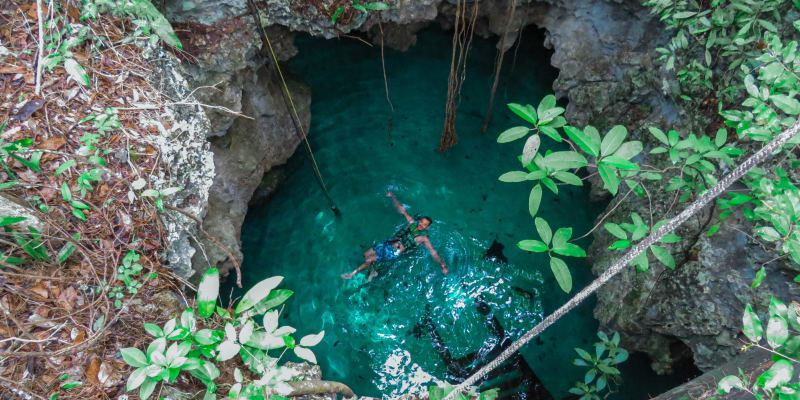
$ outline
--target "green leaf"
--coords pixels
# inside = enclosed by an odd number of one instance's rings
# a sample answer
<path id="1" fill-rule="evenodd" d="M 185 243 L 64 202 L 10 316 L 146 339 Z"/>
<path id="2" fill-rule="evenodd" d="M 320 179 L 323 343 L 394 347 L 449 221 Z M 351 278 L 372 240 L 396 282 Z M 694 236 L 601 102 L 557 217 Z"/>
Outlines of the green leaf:
<path id="1" fill-rule="evenodd" d="M 372 10 L 379 11 L 388 10 L 390 6 L 385 3 L 381 2 L 373 2 L 375 3 L 370 3 L 363 6 L 368 10 Z"/>
<path id="2" fill-rule="evenodd" d="M 719 224 L 721 223 L 718 223 L 711 226 L 706 233 L 707 236 L 711 236 L 715 234 L 719 229 L 721 225 Z"/>
<path id="3" fill-rule="evenodd" d="M 156 338 L 164 336 L 163 335 L 163 331 L 158 325 L 150 323 L 145 323 L 144 326 L 145 331 L 152 336 L 156 337 Z"/>
<path id="4" fill-rule="evenodd" d="M 558 116 L 564 113 L 566 109 L 559 107 L 554 107 L 548 109 L 539 115 L 539 124 L 540 130 L 543 126 L 542 125 L 546 124 L 554 120 Z"/>
<path id="5" fill-rule="evenodd" d="M 156 380 L 149 378 L 142 383 L 139 393 L 139 398 L 142 400 L 147 400 L 154 390 L 157 384 Z"/>
<path id="6" fill-rule="evenodd" d="M 564 171 L 558 171 L 553 174 L 553 177 L 565 183 L 572 185 L 578 186 L 582 186 L 583 182 L 580 177 L 570 172 Z"/>
<path id="7" fill-rule="evenodd" d="M 78 200 L 74 200 L 69 203 L 75 208 L 80 209 L 90 209 L 91 207 L 84 203 Z"/>
<path id="8" fill-rule="evenodd" d="M 760 92 L 758 88 L 755 84 L 753 76 L 748 74 L 745 78 L 744 81 L 745 87 L 749 95 L 754 98 L 759 99 L 760 97 Z"/>
<path id="9" fill-rule="evenodd" d="M 613 154 L 620 146 L 624 140 L 627 135 L 627 131 L 625 127 L 620 125 L 615 125 L 617 126 L 612 127 L 602 140 L 600 147 L 600 155 L 605 156 Z"/>
<path id="10" fill-rule="evenodd" d="M 344 10 L 344 6 L 339 6 L 331 17 L 332 25 L 335 25 L 338 18 L 343 12 Z"/>
<path id="11" fill-rule="evenodd" d="M 57 169 L 54 174 L 54 176 L 57 176 L 76 164 L 76 160 L 68 160 L 60 165 Z"/>
<path id="12" fill-rule="evenodd" d="M 549 94 L 541 100 L 537 109 L 537 113 L 542 121 L 546 118 L 543 115 L 546 111 L 551 109 L 556 106 L 556 99 L 553 94 Z"/>
<path id="13" fill-rule="evenodd" d="M 553 248 L 564 248 L 572 234 L 572 228 L 570 227 L 568 228 L 561 228 L 557 229 L 553 236 L 552 243 Z"/>
<path id="14" fill-rule="evenodd" d="M 514 141 L 521 138 L 525 136 L 529 133 L 530 129 L 526 127 L 522 126 L 516 126 L 518 127 L 513 127 L 506 130 L 500 134 L 497 140 L 497 143 L 506 143 Z"/>
<path id="15" fill-rule="evenodd" d="M 787 383 L 791 380 L 793 373 L 793 367 L 790 361 L 784 359 L 780 359 L 775 362 L 772 367 L 771 367 L 756 379 L 756 385 L 762 387 L 767 390 L 770 391 L 780 385 Z"/>
<path id="16" fill-rule="evenodd" d="M 755 277 L 753 281 L 752 280 L 751 288 L 755 289 L 756 288 L 762 283 L 766 276 L 766 272 L 764 267 L 762 266 L 757 272 Z"/>
<path id="17" fill-rule="evenodd" d="M 146 189 L 139 195 L 142 197 L 158 197 L 159 193 L 157 190 L 153 189 Z"/>
<path id="18" fill-rule="evenodd" d="M 542 194 L 542 188 L 539 183 L 532 188 L 530 193 L 528 202 L 529 214 L 533 217 L 535 217 L 541 202 Z"/>
<path id="19" fill-rule="evenodd" d="M 70 242 L 65 242 L 61 249 L 59 251 L 57 256 L 60 263 L 64 263 L 74 251 L 76 248 L 74 244 Z M 74 236 L 77 236 L 76 239 L 79 239 L 81 233 L 78 233 Z"/>
<path id="20" fill-rule="evenodd" d="M 717 148 L 721 147 L 725 145 L 727 141 L 727 130 L 724 128 L 720 128 L 717 132 L 714 142 Z"/>
<path id="21" fill-rule="evenodd" d="M 619 240 L 612 243 L 612 245 L 608 248 L 612 250 L 617 250 L 624 249 L 630 246 L 631 242 L 627 240 Z"/>
<path id="22" fill-rule="evenodd" d="M 569 270 L 565 262 L 560 259 L 555 257 L 551 257 L 550 262 L 550 266 L 552 271 L 561 290 L 568 294 L 571 290 L 572 286 L 572 278 Z"/>
<path id="23" fill-rule="evenodd" d="M 148 364 L 147 358 L 143 352 L 137 348 L 133 347 L 129 347 L 120 350 L 123 360 L 129 365 L 137 368 L 140 367 L 145 367 L 150 364 Z"/>
<path id="24" fill-rule="evenodd" d="M 563 247 L 553 248 L 553 251 L 558 254 L 566 256 L 579 257 L 586 257 L 586 253 L 580 246 L 570 243 L 566 243 Z"/>
<path id="25" fill-rule="evenodd" d="M 64 389 L 69 389 L 75 387 L 83 386 L 84 385 L 82 382 L 78 381 L 71 381 L 66 383 L 61 386 Z"/>
<path id="26" fill-rule="evenodd" d="M 140 367 L 132 372 L 129 376 L 127 382 L 126 387 L 126 391 L 130 391 L 135 389 L 139 387 L 144 382 L 147 377 L 146 371 L 147 373 L 146 367 Z"/>
<path id="27" fill-rule="evenodd" d="M 268 296 L 270 291 L 278 286 L 283 279 L 283 276 L 275 276 L 261 281 L 248 290 L 242 298 L 237 304 L 234 313 L 239 314 L 249 309 Z"/>
<path id="28" fill-rule="evenodd" d="M 82 66 L 76 61 L 72 58 L 66 58 L 64 61 L 64 67 L 69 75 L 71 77 L 78 82 L 88 87 L 90 86 L 90 81 L 88 75 Z"/>
<path id="29" fill-rule="evenodd" d="M 783 345 L 789 337 L 788 324 L 784 318 L 778 315 L 774 315 L 770 317 L 767 325 L 766 336 L 769 346 L 775 349 Z"/>
<path id="30" fill-rule="evenodd" d="M 542 239 L 545 244 L 549 244 L 552 238 L 552 231 L 547 221 L 540 217 L 536 217 L 534 223 L 535 221 L 535 226 L 537 231 L 539 235 Z"/>
<path id="31" fill-rule="evenodd" d="M 635 170 L 639 169 L 638 164 L 633 163 L 623 158 L 613 155 L 604 158 L 600 160 L 600 164 L 607 164 L 620 169 L 627 170 Z"/>
<path id="32" fill-rule="evenodd" d="M 532 252 L 545 252 L 549 250 L 548 245 L 538 240 L 534 240 L 523 240 L 517 243 L 517 246 L 522 250 Z"/>
<path id="33" fill-rule="evenodd" d="M 270 310 L 282 304 L 292 296 L 294 292 L 288 289 L 273 289 L 270 293 L 266 298 L 255 305 L 254 308 L 256 310 L 256 314 L 261 314 Z"/>
<path id="34" fill-rule="evenodd" d="M 595 141 L 592 137 L 579 129 L 571 126 L 564 126 L 563 128 L 568 137 L 582 150 L 594 157 L 599 157 L 599 147 L 600 145 L 599 140 Z"/>
<path id="35" fill-rule="evenodd" d="M 718 384 L 718 393 L 720 394 L 729 393 L 731 389 L 735 388 L 737 389 L 744 390 L 744 386 L 740 378 L 733 375 L 729 375 L 720 380 Z"/>
<path id="36" fill-rule="evenodd" d="M 526 107 L 519 104 L 513 103 L 509 103 L 508 106 L 510 110 L 523 119 L 531 124 L 536 125 L 537 123 L 537 118 L 535 110 L 531 106 Z"/>
<path id="37" fill-rule="evenodd" d="M 521 160 L 523 165 L 527 165 L 532 161 L 538 150 L 540 146 L 540 139 L 539 135 L 531 135 L 526 141 L 523 148 L 523 152 Z"/>
<path id="38" fill-rule="evenodd" d="M 15 217 L 4 216 L 0 217 L 0 227 L 11 225 L 25 220 L 28 218 L 24 217 Z"/>
<path id="39" fill-rule="evenodd" d="M 527 180 L 528 173 L 523 171 L 511 171 L 505 173 L 498 178 L 499 181 L 508 183 L 512 183 L 521 182 Z"/>
<path id="40" fill-rule="evenodd" d="M 563 140 L 557 130 L 552 127 L 548 125 L 540 125 L 539 128 L 541 133 L 546 135 L 548 136 L 556 142 L 560 143 Z"/>
<path id="41" fill-rule="evenodd" d="M 627 240 L 627 234 L 618 224 L 609 222 L 604 224 L 605 229 L 610 233 L 616 237 L 623 240 Z"/>
<path id="42" fill-rule="evenodd" d="M 618 191 L 619 185 L 621 181 L 616 172 L 616 168 L 609 165 L 603 164 L 602 163 L 598 165 L 598 172 L 600 176 L 604 183 L 604 188 L 608 190 L 612 195 L 616 195 Z"/>
<path id="43" fill-rule="evenodd" d="M 197 295 L 197 310 L 200 317 L 207 318 L 211 316 L 214 312 L 219 292 L 220 279 L 218 269 L 211 267 L 204 274 L 199 285 Z"/>
<path id="44" fill-rule="evenodd" d="M 746 306 L 745 311 L 743 315 L 743 331 L 746 336 L 753 342 L 757 343 L 761 340 L 763 332 L 763 328 L 761 323 L 757 315 L 753 310 L 749 302 Z"/>
<path id="45" fill-rule="evenodd" d="M 759 227 L 754 230 L 762 239 L 769 242 L 773 242 L 777 240 L 781 239 L 781 235 L 777 231 L 777 230 L 772 227 Z"/>
<path id="46" fill-rule="evenodd" d="M 640 141 L 631 141 L 623 143 L 614 153 L 613 156 L 623 158 L 621 159 L 629 160 L 637 155 L 642 152 L 643 146 Z"/>
<path id="47" fill-rule="evenodd" d="M 649 247 L 651 251 L 659 261 L 665 265 L 670 269 L 674 270 L 676 266 L 673 256 L 663 247 L 657 245 L 653 245 Z"/>
<path id="48" fill-rule="evenodd" d="M 549 154 L 545 156 L 542 162 L 547 168 L 555 170 L 563 170 L 583 167 L 587 164 L 587 160 L 579 153 L 572 151 L 557 151 Z"/>
<path id="49" fill-rule="evenodd" d="M 795 115 L 800 114 L 800 102 L 794 98 L 786 95 L 778 94 L 774 94 L 769 97 L 769 99 L 773 104 L 786 113 L 791 115 Z"/>
<path id="50" fill-rule="evenodd" d="M 66 182 L 62 182 L 61 188 L 62 196 L 63 199 L 68 202 L 72 200 L 72 194 L 70 189 L 67 183 Z"/>
<path id="51" fill-rule="evenodd" d="M 665 145 L 670 146 L 670 143 L 665 134 L 659 129 L 655 127 L 649 127 L 648 129 L 651 134 L 662 143 Z"/>
<path id="52" fill-rule="evenodd" d="M 541 177 L 541 183 L 555 194 L 558 194 L 558 190 L 557 186 L 553 180 L 547 177 L 543 177 L 542 179 Z"/>

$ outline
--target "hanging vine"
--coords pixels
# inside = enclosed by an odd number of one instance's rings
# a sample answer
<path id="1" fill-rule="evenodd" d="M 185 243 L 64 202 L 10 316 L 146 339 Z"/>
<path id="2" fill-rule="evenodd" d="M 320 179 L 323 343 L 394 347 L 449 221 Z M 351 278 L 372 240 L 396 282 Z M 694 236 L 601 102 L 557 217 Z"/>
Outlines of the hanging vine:
<path id="1" fill-rule="evenodd" d="M 444 127 L 438 149 L 441 153 L 456 144 L 458 140 L 455 127 L 456 112 L 460 101 L 461 88 L 466 76 L 466 61 L 472 40 L 479 7 L 478 0 L 473 1 L 469 23 L 467 19 L 467 0 L 456 0 L 456 10 L 450 73 L 448 80 L 448 87 Z"/>
<path id="2" fill-rule="evenodd" d="M 499 78 L 505 54 L 507 50 L 506 45 L 507 38 L 509 31 L 509 26 L 513 21 L 516 4 L 516 0 L 510 0 L 507 11 L 506 22 L 503 33 L 498 44 L 498 54 L 495 60 L 494 71 L 494 77 L 488 108 L 485 117 L 481 132 L 485 133 L 488 128 L 491 119 L 491 115 L 494 99 L 499 82 Z"/>

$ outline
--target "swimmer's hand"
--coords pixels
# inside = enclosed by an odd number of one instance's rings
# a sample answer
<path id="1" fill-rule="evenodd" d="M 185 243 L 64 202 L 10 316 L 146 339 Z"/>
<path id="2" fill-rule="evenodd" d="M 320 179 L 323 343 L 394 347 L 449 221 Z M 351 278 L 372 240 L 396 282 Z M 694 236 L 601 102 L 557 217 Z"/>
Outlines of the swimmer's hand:
<path id="1" fill-rule="evenodd" d="M 350 279 L 354 277 L 355 276 L 355 272 L 350 272 L 352 273 L 346 273 L 341 275 L 342 278 L 345 279 Z"/>
<path id="2" fill-rule="evenodd" d="M 449 271 L 447 267 L 443 265 L 442 267 L 442 271 L 444 275 L 447 275 Z"/>
<path id="3" fill-rule="evenodd" d="M 394 195 L 391 191 L 387 191 L 386 196 L 387 197 L 394 197 Z"/>

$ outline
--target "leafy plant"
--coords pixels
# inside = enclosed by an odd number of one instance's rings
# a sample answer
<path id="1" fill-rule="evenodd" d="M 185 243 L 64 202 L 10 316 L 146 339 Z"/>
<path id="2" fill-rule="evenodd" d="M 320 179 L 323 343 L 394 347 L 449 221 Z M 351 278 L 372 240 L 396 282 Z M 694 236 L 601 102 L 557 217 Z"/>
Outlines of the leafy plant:
<path id="1" fill-rule="evenodd" d="M 800 382 L 792 381 L 794 377 L 794 364 L 800 355 L 800 325 L 800 304 L 795 302 L 786 305 L 772 296 L 768 309 L 768 320 L 765 332 L 761 321 L 750 304 L 747 304 L 742 318 L 743 326 L 743 332 L 750 341 L 744 346 L 744 350 L 754 347 L 763 349 L 772 353 L 773 365 L 757 377 L 754 382 L 739 369 L 739 375 L 730 375 L 723 378 L 718 382 L 718 390 L 720 394 L 729 393 L 734 389 L 745 391 L 751 394 L 757 399 L 795 399 L 800 391 Z M 760 344 L 765 338 L 767 347 Z"/>
<path id="2" fill-rule="evenodd" d="M 354 9 L 366 14 L 371 10 L 375 11 L 379 11 L 388 10 L 389 8 L 388 4 L 384 2 L 380 1 L 368 3 L 364 3 L 360 0 L 351 0 L 351 4 L 350 6 Z M 346 10 L 344 5 L 338 7 L 331 16 L 331 22 L 335 27 L 337 19 L 342 15 L 342 13 Z"/>
<path id="3" fill-rule="evenodd" d="M 600 400 L 602 391 L 609 390 L 605 397 L 614 392 L 610 384 L 617 386 L 621 383 L 621 372 L 614 366 L 624 362 L 629 356 L 626 350 L 619 347 L 620 335 L 616 331 L 610 339 L 603 331 L 598 331 L 597 336 L 602 340 L 594 344 L 594 355 L 580 348 L 574 348 L 580 357 L 573 360 L 574 365 L 590 368 L 585 374 L 583 382 L 576 382 L 573 387 L 569 389 L 570 393 L 581 396 L 579 400 Z"/>
<path id="4" fill-rule="evenodd" d="M 232 359 L 238 356 L 249 369 L 247 376 L 237 368 L 234 372 L 235 382 L 228 383 L 230 398 L 265 399 L 270 398 L 270 394 L 287 395 L 293 390 L 288 382 L 297 376 L 298 371 L 277 364 L 289 348 L 299 357 L 315 364 L 317 359 L 309 348 L 317 344 L 324 338 L 324 331 L 313 335 L 306 335 L 296 342 L 292 335 L 296 330 L 288 326 L 278 327 L 280 311 L 273 309 L 282 304 L 291 295 L 277 288 L 283 277 L 274 277 L 263 280 L 247 291 L 234 307 L 233 313 L 216 305 L 219 292 L 219 272 L 212 267 L 204 274 L 198 289 L 196 310 L 186 309 L 178 319 L 170 319 L 162 327 L 149 323 L 144 325 L 145 330 L 155 338 L 144 352 L 135 348 L 126 348 L 121 351 L 124 361 L 137 369 L 128 378 L 127 391 L 139 389 L 140 397 L 144 399 L 149 397 L 159 382 L 169 383 L 174 382 L 181 372 L 185 371 L 205 384 L 207 388 L 206 397 L 213 398 L 218 385 L 214 382 L 220 375 L 218 364 Z M 281 351 L 277 357 L 270 355 L 270 351 Z M 263 324 L 259 325 L 255 318 L 260 316 Z"/>
<path id="5" fill-rule="evenodd" d="M 499 389 L 495 388 L 478 393 L 476 388 L 473 387 L 469 393 L 460 393 L 454 398 L 457 400 L 468 400 L 472 399 L 483 400 L 494 400 L 498 397 Z M 445 382 L 443 385 L 431 386 L 428 389 L 428 400 L 441 400 L 451 392 L 452 392 L 455 387 Z"/>
<path id="6" fill-rule="evenodd" d="M 114 286 L 110 288 L 108 294 L 114 301 L 115 308 L 122 308 L 122 298 L 124 297 L 123 288 L 130 294 L 136 294 L 143 284 L 143 283 L 135 279 L 143 269 L 142 265 L 138 263 L 140 255 L 131 249 L 125 256 L 122 261 L 122 265 L 117 268 L 117 273 L 114 279 L 121 281 L 125 286 Z"/>

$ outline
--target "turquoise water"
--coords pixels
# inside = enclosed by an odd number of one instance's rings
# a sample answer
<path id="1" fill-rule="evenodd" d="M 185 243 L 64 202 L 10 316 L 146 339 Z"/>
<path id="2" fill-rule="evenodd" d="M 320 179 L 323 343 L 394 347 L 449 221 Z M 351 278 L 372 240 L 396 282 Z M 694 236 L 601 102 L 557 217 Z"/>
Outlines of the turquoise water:
<path id="1" fill-rule="evenodd" d="M 527 207 L 529 184 L 503 184 L 496 179 L 503 172 L 520 168 L 516 159 L 523 143 L 496 144 L 497 133 L 519 122 L 503 104 L 511 101 L 536 103 L 550 91 L 557 72 L 549 66 L 549 54 L 536 46 L 543 40 L 539 33 L 527 33 L 516 60 L 509 54 L 497 97 L 493 121 L 488 133 L 479 133 L 491 83 L 494 41 L 475 39 L 457 121 L 459 144 L 444 154 L 436 152 L 442 127 L 451 41 L 450 34 L 433 30 L 421 33 L 417 46 L 404 53 L 386 49 L 389 88 L 395 109 L 391 132 L 386 131 L 390 112 L 385 99 L 379 47 L 370 48 L 351 39 L 323 41 L 302 37 L 297 40 L 299 51 L 289 68 L 309 83 L 313 93 L 310 139 L 321 169 L 342 216 L 335 217 L 313 177 L 309 159 L 301 149 L 287 164 L 288 182 L 267 206 L 250 209 L 242 231 L 245 288 L 268 276 L 285 275 L 283 286 L 296 292 L 287 303 L 282 323 L 300 328 L 298 337 L 325 329 L 325 339 L 314 349 L 326 379 L 347 382 L 359 395 L 386 396 L 414 392 L 436 380 L 457 379 L 435 348 L 429 332 L 433 325 L 453 358 L 489 352 L 498 342 L 475 305 L 485 301 L 511 338 L 516 338 L 569 298 L 558 289 L 545 256 L 522 252 L 514 245 L 518 240 L 537 237 Z M 554 397 L 562 398 L 573 381 L 581 379 L 583 370 L 571 365 L 576 345 L 585 348 L 595 341 L 596 323 L 592 318 L 593 299 L 565 317 L 521 353 Z M 446 276 L 424 249 L 416 249 L 393 263 L 379 265 L 381 274 L 368 285 L 364 273 L 349 281 L 339 278 L 363 262 L 362 251 L 389 236 L 405 222 L 385 194 L 391 189 L 412 214 L 428 215 L 435 221 L 427 234 L 450 270 Z M 556 227 L 572 226 L 577 236 L 587 231 L 599 210 L 588 203 L 586 189 L 561 186 L 558 202 L 547 194 L 539 212 Z M 577 289 L 591 280 L 590 266 L 581 259 L 567 258 Z M 495 239 L 506 245 L 507 265 L 483 260 L 483 253 Z M 588 248 L 588 240 L 577 243 Z"/>

